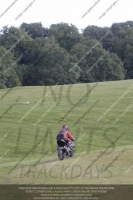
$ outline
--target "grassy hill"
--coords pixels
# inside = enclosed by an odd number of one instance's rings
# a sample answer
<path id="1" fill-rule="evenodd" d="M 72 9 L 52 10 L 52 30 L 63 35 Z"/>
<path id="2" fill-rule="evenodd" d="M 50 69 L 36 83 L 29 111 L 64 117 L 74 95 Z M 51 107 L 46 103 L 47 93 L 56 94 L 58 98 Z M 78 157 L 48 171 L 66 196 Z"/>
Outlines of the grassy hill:
<path id="1" fill-rule="evenodd" d="M 121 81 L 84 84 L 66 85 L 62 86 L 58 85 L 51 87 L 47 86 L 19 87 L 8 89 L 0 90 L 0 159 L 0 183 L 33 183 L 90 183 L 133 183 L 133 160 L 132 156 L 133 152 L 133 80 Z M 67 124 L 71 133 L 75 138 L 75 154 L 73 158 L 69 158 L 63 161 L 58 161 L 57 155 L 56 138 L 57 133 L 63 124 Z M 29 102 L 29 104 L 22 104 L 25 102 Z M 30 169 L 29 173 L 23 176 Z M 34 167 L 30 165 L 35 165 Z"/>

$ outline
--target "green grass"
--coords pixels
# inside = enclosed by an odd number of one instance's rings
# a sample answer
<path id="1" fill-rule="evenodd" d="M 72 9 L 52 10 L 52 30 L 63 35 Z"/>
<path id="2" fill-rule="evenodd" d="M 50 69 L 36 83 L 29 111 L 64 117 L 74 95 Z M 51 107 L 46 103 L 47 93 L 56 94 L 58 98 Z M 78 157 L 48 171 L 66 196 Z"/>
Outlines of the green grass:
<path id="1" fill-rule="evenodd" d="M 0 183 L 39 183 L 83 183 L 133 183 L 133 168 L 126 173 L 130 166 L 133 165 L 133 159 L 132 157 L 133 151 L 133 88 L 133 80 L 124 81 L 104 82 L 98 84 L 91 92 L 86 103 L 77 105 L 60 123 L 58 122 L 87 92 L 87 87 L 92 88 L 96 83 L 87 84 L 63 85 L 63 91 L 60 90 L 61 86 L 55 86 L 53 93 L 49 92 L 51 87 L 36 86 L 26 87 L 17 87 L 6 94 L 4 98 L 0 100 L 0 116 L 7 111 L 7 110 L 20 96 L 21 98 L 0 120 L 0 175 Z M 55 139 L 58 131 L 64 123 L 70 127 L 70 131 L 77 141 L 75 141 L 76 149 L 75 156 L 64 161 L 58 161 L 57 159 L 56 140 Z M 51 151 L 43 157 L 41 161 L 36 167 L 34 174 L 30 172 L 29 176 L 20 177 L 22 167 L 19 165 L 30 165 L 35 163 L 47 150 Z M 109 150 L 110 153 L 106 153 L 96 161 L 92 167 L 87 172 L 92 174 L 86 174 L 83 178 L 83 172 L 90 163 L 100 155 L 100 152 L 104 151 L 111 143 L 113 141 L 121 135 L 125 131 L 122 137 L 118 140 L 113 148 L 113 151 Z M 127 149 L 109 169 L 112 172 L 97 173 L 101 168 L 106 166 L 126 147 Z M 73 162 L 75 165 L 67 171 L 68 177 L 61 175 L 63 167 L 71 166 Z M 98 104 L 89 111 L 81 120 L 78 124 L 74 125 L 97 100 L 99 100 Z M 26 156 L 26 154 L 38 140 L 42 141 L 37 146 L 37 148 Z M 52 165 L 58 163 L 51 171 L 56 178 L 52 178 L 48 171 Z M 42 97 L 45 88 L 46 96 L 44 102 L 37 103 Z M 10 174 L 6 174 L 23 158 L 24 158 Z M 0 90 L 0 96 L 2 97 L 7 91 L 5 88 L 4 90 Z M 57 105 L 54 105 L 55 100 L 58 96 L 60 100 Z M 25 102 L 30 101 L 30 105 L 24 105 L 20 102 Z M 23 173 L 27 171 L 29 166 L 24 166 Z M 18 133 L 21 132 L 20 140 L 18 145 Z M 78 171 L 81 166 L 82 170 L 80 177 Z M 23 116 L 27 116 L 19 123 Z M 117 119 L 119 120 L 113 125 L 113 122 Z M 26 114 L 30 109 L 33 110 L 26 115 Z M 92 140 L 90 143 L 90 137 L 92 134 Z M 102 116 L 103 116 L 99 122 L 98 119 Z M 78 178 L 73 178 L 76 174 Z M 86 154 L 82 153 L 87 150 Z M 68 102 L 73 102 L 73 105 Z M 75 168 L 77 164 L 79 167 Z M 44 136 L 48 133 L 47 137 Z M 107 112 L 105 116 L 103 114 Z M 111 173 L 112 175 L 108 178 Z"/>

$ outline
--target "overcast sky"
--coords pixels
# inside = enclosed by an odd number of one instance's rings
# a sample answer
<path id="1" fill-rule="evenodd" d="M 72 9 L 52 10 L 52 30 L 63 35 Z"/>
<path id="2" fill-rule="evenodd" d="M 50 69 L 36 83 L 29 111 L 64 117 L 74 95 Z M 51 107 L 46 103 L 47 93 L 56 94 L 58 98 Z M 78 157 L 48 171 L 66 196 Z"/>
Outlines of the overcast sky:
<path id="1" fill-rule="evenodd" d="M 102 27 L 106 26 L 110 26 L 116 22 L 124 22 L 129 20 L 133 21 L 133 0 L 16 0 L 15 4 L 11 6 L 9 10 L 5 11 L 15 0 L 0 0 L 0 30 L 4 26 L 8 25 L 9 27 L 12 26 L 19 27 L 23 22 L 28 23 L 41 22 L 44 27 L 48 27 L 52 24 L 60 23 L 63 22 L 71 24 L 71 23 L 75 25 L 79 30 L 83 29 L 89 25 L 94 25 Z M 117 3 L 100 19 L 99 18 L 115 1 Z M 30 3 L 32 3 L 31 7 L 26 11 L 16 20 L 14 19 L 20 14 L 21 14 Z M 97 3 L 86 16 L 82 17 L 97 1 Z"/>

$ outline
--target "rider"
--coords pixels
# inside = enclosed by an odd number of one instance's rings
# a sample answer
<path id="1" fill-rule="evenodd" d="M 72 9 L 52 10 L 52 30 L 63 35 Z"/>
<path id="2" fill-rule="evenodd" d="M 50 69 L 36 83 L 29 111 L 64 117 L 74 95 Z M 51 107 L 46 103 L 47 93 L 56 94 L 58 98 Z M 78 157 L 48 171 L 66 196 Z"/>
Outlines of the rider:
<path id="1" fill-rule="evenodd" d="M 72 139 L 73 142 L 74 140 L 75 142 L 75 140 L 68 130 L 68 126 L 67 125 L 63 125 L 61 130 L 59 131 L 57 135 L 56 140 L 59 141 L 62 139 L 65 140 L 65 141 L 68 148 L 70 143 Z"/>

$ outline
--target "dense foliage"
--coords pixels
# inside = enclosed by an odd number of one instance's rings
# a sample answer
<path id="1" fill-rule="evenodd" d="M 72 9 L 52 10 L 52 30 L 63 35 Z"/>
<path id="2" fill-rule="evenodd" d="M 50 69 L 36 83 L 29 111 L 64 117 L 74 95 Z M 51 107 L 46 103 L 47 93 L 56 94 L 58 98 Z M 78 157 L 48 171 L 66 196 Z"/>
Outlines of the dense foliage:
<path id="1" fill-rule="evenodd" d="M 99 81 L 108 81 L 128 79 L 133 79 L 133 21 L 128 21 L 124 23 L 115 23 L 110 27 L 106 27 L 88 26 L 80 33 L 74 25 L 65 23 L 56 24 L 52 24 L 49 29 L 43 27 L 41 23 L 32 23 L 30 24 L 24 23 L 18 28 L 4 26 L 0 32 L 0 88 L 12 87 L 21 85 L 25 86 L 32 85 L 44 85 L 65 84 L 71 84 L 80 82 L 83 83 Z"/>

